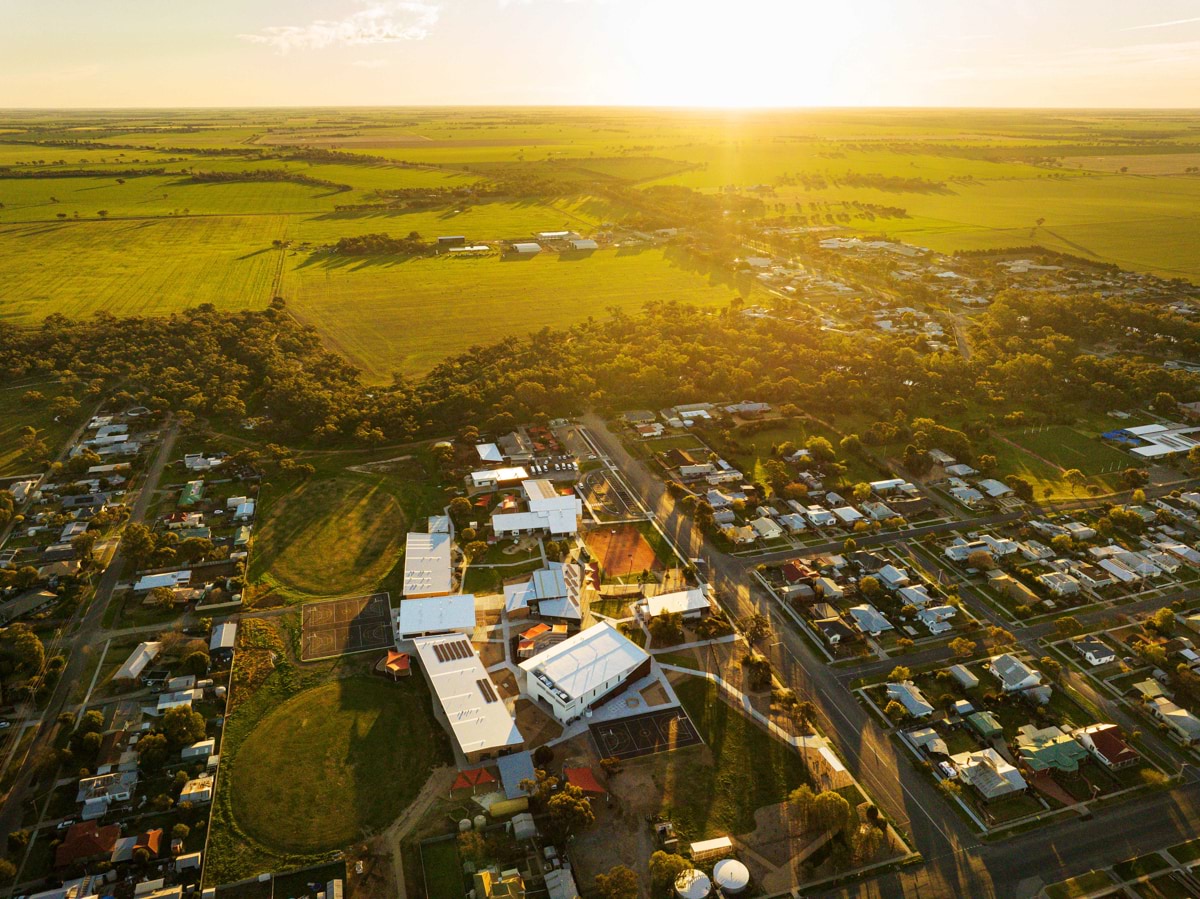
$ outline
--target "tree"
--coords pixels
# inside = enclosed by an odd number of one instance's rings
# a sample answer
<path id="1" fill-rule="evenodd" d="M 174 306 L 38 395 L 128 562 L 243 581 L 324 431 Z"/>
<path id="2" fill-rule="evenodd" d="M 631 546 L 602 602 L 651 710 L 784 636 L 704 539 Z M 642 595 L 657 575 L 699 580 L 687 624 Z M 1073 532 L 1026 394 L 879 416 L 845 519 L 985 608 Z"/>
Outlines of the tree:
<path id="1" fill-rule="evenodd" d="M 1160 635 L 1168 636 L 1175 631 L 1175 616 L 1173 610 L 1168 607 L 1164 607 L 1157 610 L 1148 617 L 1147 626 Z"/>
<path id="2" fill-rule="evenodd" d="M 836 834 L 842 832 L 850 822 L 851 816 L 851 809 L 847 800 L 838 793 L 825 789 L 814 798 L 809 814 L 809 819 L 813 829 L 823 831 L 833 830 Z"/>
<path id="3" fill-rule="evenodd" d="M 1082 632 L 1082 626 L 1078 620 L 1072 616 L 1064 616 L 1055 620 L 1054 626 L 1056 634 L 1060 637 L 1068 637 Z"/>
<path id="4" fill-rule="evenodd" d="M 188 825 L 182 822 L 177 822 L 172 829 L 172 837 L 175 839 L 186 840 L 192 830 Z"/>
<path id="5" fill-rule="evenodd" d="M 977 643 L 964 637 L 959 637 L 950 641 L 949 648 L 955 657 L 963 659 L 968 658 L 973 655 L 977 648 Z"/>
<path id="6" fill-rule="evenodd" d="M 676 644 L 682 641 L 684 637 L 683 622 L 683 616 L 679 613 L 666 613 L 653 617 L 647 626 L 655 646 L 668 646 Z"/>
<path id="7" fill-rule="evenodd" d="M 988 636 L 995 647 L 1010 647 L 1016 645 L 1016 638 L 1010 631 L 998 626 L 992 626 L 987 629 Z"/>
<path id="8" fill-rule="evenodd" d="M 988 571 L 995 568 L 995 562 L 990 552 L 986 550 L 975 550 L 970 553 L 967 558 L 967 563 L 969 567 L 978 571 Z"/>
<path id="9" fill-rule="evenodd" d="M 835 460 L 835 453 L 829 440 L 824 437 L 818 436 L 813 436 L 808 439 L 805 444 L 805 448 L 809 451 L 810 457 L 816 462 L 820 464 L 826 464 Z"/>
<path id="10" fill-rule="evenodd" d="M 662 894 L 673 885 L 680 874 L 689 869 L 691 865 L 687 860 L 678 855 L 658 850 L 651 855 L 648 863 L 648 867 L 654 894 Z"/>
<path id="11" fill-rule="evenodd" d="M 1032 484 L 1025 478 L 1014 474 L 1010 474 L 1004 478 L 1005 483 L 1010 487 L 1018 498 L 1025 502 L 1032 502 L 1034 498 L 1034 490 Z"/>
<path id="12" fill-rule="evenodd" d="M 739 627 L 750 644 L 757 644 L 770 636 L 772 632 L 769 618 L 761 613 L 753 613 L 739 620 Z"/>
<path id="13" fill-rule="evenodd" d="M 1039 664 L 1043 672 L 1053 680 L 1058 680 L 1062 672 L 1062 665 L 1055 659 L 1049 656 L 1044 656 L 1039 660 Z"/>
<path id="14" fill-rule="evenodd" d="M 1071 489 L 1072 495 L 1076 494 L 1078 490 L 1087 484 L 1087 477 L 1078 468 L 1066 469 L 1062 474 L 1062 478 L 1068 485 Z"/>
<path id="15" fill-rule="evenodd" d="M 206 734 L 206 723 L 204 717 L 189 707 L 182 706 L 169 709 L 163 716 L 160 730 L 174 748 L 181 748 L 204 739 Z"/>
<path id="16" fill-rule="evenodd" d="M 134 564 L 135 568 L 143 568 L 147 566 L 157 550 L 158 543 L 154 533 L 144 524 L 137 522 L 132 522 L 126 526 L 122 536 L 121 547 L 123 552 Z"/>
<path id="17" fill-rule="evenodd" d="M 16 868 L 11 860 L 4 858 L 0 858 L 0 883 L 10 883 L 16 877 Z"/>
<path id="18" fill-rule="evenodd" d="M 539 746 L 533 751 L 532 760 L 535 767 L 545 769 L 553 759 L 554 754 L 553 749 L 548 745 L 544 744 Z"/>
<path id="19" fill-rule="evenodd" d="M 464 556 L 470 561 L 482 556 L 487 552 L 488 547 L 485 542 L 477 540 L 467 544 L 463 550 Z"/>
<path id="20" fill-rule="evenodd" d="M 41 641 L 27 623 L 17 623 L 0 630 L 0 702 L 7 703 L 10 688 L 23 684 L 40 672 L 45 662 L 45 650 Z"/>
<path id="21" fill-rule="evenodd" d="M 903 705 L 896 700 L 890 700 L 887 704 L 884 710 L 886 716 L 891 720 L 895 722 L 900 722 L 906 717 L 907 713 Z"/>
<path id="22" fill-rule="evenodd" d="M 868 575 L 863 577 L 859 583 L 859 591 L 865 597 L 873 600 L 879 597 L 883 592 L 882 586 L 877 577 Z"/>
<path id="23" fill-rule="evenodd" d="M 167 760 L 170 750 L 166 736 L 160 733 L 151 733 L 142 738 L 138 743 L 139 764 L 145 768 L 156 769 L 162 766 Z"/>
<path id="24" fill-rule="evenodd" d="M 70 542 L 73 549 L 77 557 L 84 566 L 88 565 L 92 560 L 94 548 L 98 538 L 98 534 L 93 531 L 85 531 L 72 538 Z"/>
<path id="25" fill-rule="evenodd" d="M 550 797 L 546 804 L 547 810 L 554 825 L 561 835 L 566 836 L 576 829 L 588 826 L 595 821 L 595 814 L 587 797 L 579 787 L 568 783 Z"/>
<path id="26" fill-rule="evenodd" d="M 198 650 L 191 653 L 182 660 L 180 667 L 185 674 L 193 675 L 199 679 L 207 675 L 210 665 L 210 658 L 207 652 Z"/>
<path id="27" fill-rule="evenodd" d="M 638 899 L 640 890 L 637 876 L 633 870 L 624 865 L 615 865 L 605 874 L 600 874 L 595 877 L 596 890 L 603 899 Z"/>
<path id="28" fill-rule="evenodd" d="M 24 851 L 28 846 L 30 839 L 30 834 L 28 830 L 19 830 L 8 833 L 7 844 L 10 851 L 16 853 Z"/>
<path id="29" fill-rule="evenodd" d="M 455 497 L 449 504 L 448 510 L 450 515 L 458 526 L 462 527 L 469 521 L 474 509 L 470 500 L 465 497 Z"/>
<path id="30" fill-rule="evenodd" d="M 872 491 L 872 487 L 867 483 L 862 482 L 855 484 L 852 490 L 852 495 L 855 501 L 859 503 L 864 502 L 870 498 Z"/>
<path id="31" fill-rule="evenodd" d="M 905 666 L 895 666 L 889 676 L 889 680 L 893 682 L 901 683 L 911 678 L 911 670 Z"/>
<path id="32" fill-rule="evenodd" d="M 165 586 L 159 586 L 151 589 L 147 595 L 147 604 L 159 609 L 168 609 L 173 607 L 175 598 L 174 592 L 172 588 Z"/>
<path id="33" fill-rule="evenodd" d="M 797 703 L 794 711 L 796 719 L 802 728 L 811 732 L 818 716 L 818 710 L 814 703 L 808 700 L 802 700 Z"/>
<path id="34" fill-rule="evenodd" d="M 770 685 L 772 676 L 770 663 L 765 657 L 755 651 L 749 651 L 744 656 L 741 663 L 748 679 L 748 684 L 751 690 L 756 691 L 765 689 Z"/>

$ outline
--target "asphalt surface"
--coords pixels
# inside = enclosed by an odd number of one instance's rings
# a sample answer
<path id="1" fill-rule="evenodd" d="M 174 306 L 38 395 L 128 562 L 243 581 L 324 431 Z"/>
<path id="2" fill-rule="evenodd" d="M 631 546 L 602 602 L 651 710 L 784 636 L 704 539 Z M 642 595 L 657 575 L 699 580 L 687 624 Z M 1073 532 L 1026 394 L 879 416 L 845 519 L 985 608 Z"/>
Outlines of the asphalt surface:
<path id="1" fill-rule="evenodd" d="M 790 623 L 746 569 L 765 560 L 795 557 L 797 551 L 737 559 L 713 548 L 648 467 L 628 453 L 602 419 L 593 415 L 581 420 L 595 446 L 687 557 L 703 559 L 716 596 L 729 614 L 738 618 L 755 611 L 768 615 L 775 624 L 777 643 L 766 650 L 781 679 L 818 707 L 820 730 L 834 742 L 856 777 L 872 793 L 872 798 L 910 837 L 925 863 L 847 887 L 829 895 L 876 897 L 1028 897 L 1047 884 L 1192 838 L 1200 831 L 1200 786 L 1190 774 L 1181 785 L 1100 809 L 1086 819 L 1065 814 L 1053 824 L 1002 840 L 984 842 L 900 750 L 880 725 L 854 698 L 846 683 L 866 673 L 886 673 L 896 664 L 894 659 L 846 670 L 830 668 Z M 1050 621 L 1025 629 L 999 620 L 980 598 L 966 595 L 972 611 L 983 620 L 1005 624 L 1027 648 L 1054 631 Z M 1021 517 L 1004 515 L 858 540 L 867 547 L 955 528 L 975 528 Z M 1092 691 L 1090 698 L 1124 724 L 1119 707 Z M 1076 616 L 1085 622 L 1113 613 L 1110 609 Z M 925 651 L 931 660 L 948 658 L 942 647 Z M 904 664 L 920 664 L 923 653 L 906 655 Z M 1146 607 L 1158 607 L 1168 600 L 1147 600 Z M 1091 690 L 1077 675 L 1071 685 Z M 821 552 L 819 546 L 803 549 L 804 553 Z"/>

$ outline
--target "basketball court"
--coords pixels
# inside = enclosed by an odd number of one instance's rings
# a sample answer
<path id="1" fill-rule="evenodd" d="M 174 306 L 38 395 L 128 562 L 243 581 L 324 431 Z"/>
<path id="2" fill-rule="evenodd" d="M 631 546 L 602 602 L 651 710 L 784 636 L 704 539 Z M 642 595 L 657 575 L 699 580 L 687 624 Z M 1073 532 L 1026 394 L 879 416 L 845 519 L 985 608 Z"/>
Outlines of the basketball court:
<path id="1" fill-rule="evenodd" d="M 347 654 L 384 649 L 394 645 L 389 594 L 382 593 L 308 604 L 302 608 L 302 634 L 301 661 L 311 661 Z"/>
<path id="2" fill-rule="evenodd" d="M 589 729 L 602 758 L 629 759 L 699 744 L 702 740 L 693 724 L 681 706 L 628 718 L 591 724 Z"/>

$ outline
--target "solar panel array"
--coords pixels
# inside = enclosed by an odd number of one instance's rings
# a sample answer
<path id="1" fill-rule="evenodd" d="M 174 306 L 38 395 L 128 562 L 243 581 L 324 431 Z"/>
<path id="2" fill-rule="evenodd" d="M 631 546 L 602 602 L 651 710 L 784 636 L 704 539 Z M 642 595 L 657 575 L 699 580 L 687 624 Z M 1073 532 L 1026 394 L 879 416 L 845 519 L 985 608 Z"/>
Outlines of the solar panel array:
<path id="1" fill-rule="evenodd" d="M 486 703 L 492 703 L 497 701 L 497 697 L 492 682 L 488 679 L 479 679 L 476 682 L 484 698 Z"/>
<path id="2" fill-rule="evenodd" d="M 468 642 L 461 640 L 450 642 L 445 642 L 434 644 L 433 649 L 438 661 L 442 663 L 468 658 L 472 653 L 472 648 Z"/>

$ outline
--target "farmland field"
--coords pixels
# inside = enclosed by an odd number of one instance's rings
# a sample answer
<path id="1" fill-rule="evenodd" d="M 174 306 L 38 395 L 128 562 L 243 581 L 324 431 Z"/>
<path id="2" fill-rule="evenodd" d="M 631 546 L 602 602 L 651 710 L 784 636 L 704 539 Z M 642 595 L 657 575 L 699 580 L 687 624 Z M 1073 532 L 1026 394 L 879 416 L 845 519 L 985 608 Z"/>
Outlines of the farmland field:
<path id="1" fill-rule="evenodd" d="M 649 301 L 686 301 L 700 305 L 725 306 L 736 297 L 749 297 L 756 289 L 751 281 L 734 279 L 678 252 L 649 249 L 640 251 L 603 250 L 580 258 L 544 253 L 532 259 L 501 260 L 497 257 L 400 259 L 390 258 L 309 260 L 291 265 L 284 276 L 282 293 L 301 320 L 315 325 L 330 345 L 346 355 L 376 381 L 389 380 L 392 371 L 423 372 L 448 355 L 509 335 L 548 327 L 565 327 L 604 314 L 609 307 L 634 309 Z"/>

